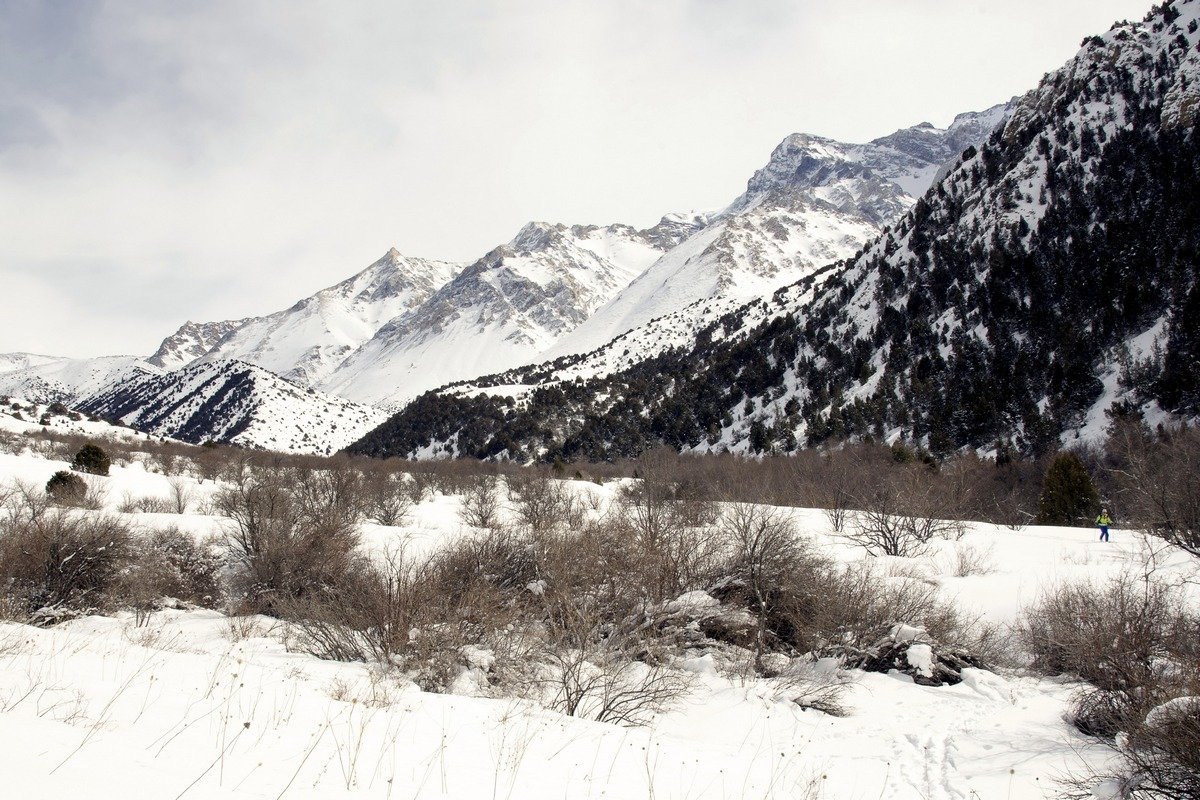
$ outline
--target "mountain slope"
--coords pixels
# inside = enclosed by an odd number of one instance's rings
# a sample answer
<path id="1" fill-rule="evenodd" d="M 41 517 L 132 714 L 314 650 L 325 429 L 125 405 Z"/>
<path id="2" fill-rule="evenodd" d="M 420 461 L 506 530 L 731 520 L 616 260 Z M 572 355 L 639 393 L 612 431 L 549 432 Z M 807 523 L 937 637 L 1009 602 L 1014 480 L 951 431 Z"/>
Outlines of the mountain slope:
<path id="1" fill-rule="evenodd" d="M 1138 24 L 1122 24 L 1088 41 L 1078 55 L 1019 101 L 1007 123 L 979 148 L 970 148 L 929 194 L 858 257 L 832 272 L 818 292 L 797 286 L 728 316 L 688 351 L 670 351 L 601 380 L 545 386 L 523 399 L 427 396 L 352 448 L 368 454 L 431 453 L 438 448 L 492 455 L 612 458 L 662 442 L 681 449 L 784 450 L 846 436 L 905 437 L 940 451 L 966 446 L 1044 451 L 1072 432 L 1096 436 L 1108 409 L 1130 414 L 1199 413 L 1200 296 L 1196 266 L 1200 252 L 1200 147 L 1195 136 L 1200 2 L 1175 0 Z"/>
<path id="2" fill-rule="evenodd" d="M 5 361 L 13 365 L 24 364 L 16 368 L 0 371 L 0 395 L 19 396 L 29 401 L 44 404 L 59 402 L 72 406 L 94 393 L 111 385 L 160 374 L 162 370 L 142 359 L 131 356 L 118 356 L 83 359 L 73 359 L 12 354 Z"/>
<path id="3" fill-rule="evenodd" d="M 146 433 L 168 436 L 192 443 L 219 441 L 246 447 L 299 453 L 330 454 L 380 422 L 381 413 L 300 387 L 260 367 L 240 361 L 203 361 L 170 373 L 143 376 L 114 384 L 78 403 L 79 410 L 103 418 L 117 420 Z"/>
<path id="4" fill-rule="evenodd" d="M 364 403 L 395 404 L 444 383 L 529 362 L 581 322 L 678 241 L 706 223 L 704 218 L 667 217 L 656 227 L 642 232 L 627 226 L 572 226 L 530 223 L 512 240 L 470 265 L 418 307 L 388 322 L 321 385 L 325 390 Z"/>
<path id="5" fill-rule="evenodd" d="M 419 305 L 458 271 L 459 266 L 452 263 L 405 257 L 393 248 L 376 262 L 350 278 L 299 301 L 291 307 L 267 316 L 240 321 L 201 356 L 208 360 L 238 359 L 256 364 L 305 386 L 315 385 L 325 378 L 352 352 L 391 319 Z"/>
<path id="6" fill-rule="evenodd" d="M 207 354 L 224 338 L 246 324 L 249 320 L 235 320 L 216 322 L 198 323 L 188 320 L 177 331 L 163 340 L 156 352 L 147 359 L 149 363 L 166 370 L 173 370 L 184 366 Z"/>
<path id="7" fill-rule="evenodd" d="M 641 325 L 688 307 L 699 317 L 691 327 L 698 329 L 735 305 L 766 295 L 826 265 L 853 255 L 885 225 L 902 215 L 929 187 L 936 174 L 967 147 L 982 142 L 1007 113 L 1008 105 L 998 105 L 984 112 L 959 115 L 948 129 L 942 131 L 926 123 L 856 146 L 806 134 L 791 134 L 774 150 L 767 164 L 749 179 L 746 190 L 708 226 L 669 252 L 578 328 L 544 354 L 546 360 L 588 352 Z"/>

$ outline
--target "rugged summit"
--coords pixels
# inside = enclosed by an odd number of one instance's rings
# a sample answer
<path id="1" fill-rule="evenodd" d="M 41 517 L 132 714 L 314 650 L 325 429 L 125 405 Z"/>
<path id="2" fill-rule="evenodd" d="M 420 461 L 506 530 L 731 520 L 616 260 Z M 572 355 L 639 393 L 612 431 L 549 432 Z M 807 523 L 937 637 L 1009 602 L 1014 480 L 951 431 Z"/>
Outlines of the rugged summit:
<path id="1" fill-rule="evenodd" d="M 246 324 L 250 320 L 244 320 L 198 323 L 188 320 L 177 331 L 164 339 L 155 353 L 146 360 L 150 363 L 165 370 L 178 369 L 209 353 L 221 340 Z"/>
<path id="2" fill-rule="evenodd" d="M 201 356 L 206 360 L 238 359 L 256 364 L 304 386 L 317 385 L 339 366 L 343 360 L 393 318 L 421 304 L 459 270 L 459 265 L 447 262 L 405 257 L 393 248 L 381 258 L 356 275 L 299 301 L 289 308 L 267 316 L 241 321 Z"/>
<path id="3" fill-rule="evenodd" d="M 927 123 L 855 146 L 808 134 L 792 134 L 776 147 L 766 165 L 751 177 L 744 192 L 703 229 L 673 248 L 578 328 L 545 353 L 546 360 L 589 352 L 640 326 L 670 314 L 692 333 L 737 306 L 810 275 L 814 270 L 853 255 L 885 225 L 902 215 L 929 187 L 938 172 L 967 147 L 982 142 L 1007 113 L 1008 105 L 998 105 L 984 112 L 959 115 L 948 129 L 940 130 Z"/>
<path id="4" fill-rule="evenodd" d="M 1200 296 L 1196 267 L 1200 244 L 1200 152 L 1196 130 L 1199 0 L 1178 0 L 1155 9 L 1142 24 L 1121 23 L 1102 36 L 1089 38 L 1078 55 L 1019 100 L 1004 126 L 964 155 L 904 217 L 890 226 L 859 256 L 818 277 L 751 303 L 702 330 L 690 347 L 661 353 L 600 380 L 545 383 L 525 398 L 428 395 L 352 448 L 371 455 L 442 451 L 493 455 L 609 458 L 663 443 L 682 449 L 764 452 L 848 437 L 906 438 L 942 452 L 964 446 L 1041 452 L 1065 436 L 1099 436 L 1111 412 L 1157 419 L 1199 414 Z M 852 171 L 838 175 L 815 168 L 796 142 L 783 160 L 806 175 L 828 175 L 834 182 L 861 179 Z"/>
<path id="5" fill-rule="evenodd" d="M 470 265 L 421 304 L 384 325 L 322 385 L 326 390 L 364 403 L 395 404 L 445 383 L 530 362 L 579 324 L 682 237 L 705 224 L 703 218 L 668 217 L 654 228 L 640 232 L 624 224 L 601 227 L 529 223 L 509 242 Z"/>

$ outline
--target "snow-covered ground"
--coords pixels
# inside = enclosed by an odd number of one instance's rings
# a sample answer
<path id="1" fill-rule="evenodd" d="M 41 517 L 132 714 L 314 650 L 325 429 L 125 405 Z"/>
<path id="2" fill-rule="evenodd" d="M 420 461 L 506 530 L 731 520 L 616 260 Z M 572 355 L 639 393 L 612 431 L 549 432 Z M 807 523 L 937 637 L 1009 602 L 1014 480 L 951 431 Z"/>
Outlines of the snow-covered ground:
<path id="1" fill-rule="evenodd" d="M 643 728 L 622 727 L 565 716 L 525 701 L 424 693 L 403 677 L 363 665 L 323 661 L 289 650 L 281 626 L 264 617 L 231 619 L 212 611 L 163 610 L 139 626 L 132 616 L 86 617 L 47 629 L 0 622 L 0 785 L 4 797 L 25 798 L 757 798 L 889 798 L 897 800 L 1012 800 L 1055 796 L 1055 778 L 1106 755 L 1062 719 L 1075 684 L 1019 674 L 968 669 L 957 686 L 922 687 L 903 675 L 852 673 L 845 718 L 802 709 L 759 680 L 718 675 L 711 655 L 693 652 L 678 665 L 693 676 L 691 694 Z M 1148 541 L 1120 529 L 1106 545 L 1089 529 L 1029 527 L 1020 531 L 974 523 L 960 542 L 941 542 L 924 558 L 879 560 L 883 570 L 935 583 L 946 598 L 990 621 L 1007 624 L 1044 589 L 1069 578 L 1103 578 L 1144 562 Z M 429 551 L 461 534 L 460 498 L 439 494 L 417 506 L 404 528 L 367 525 L 363 537 L 368 548 Z M 170 479 L 137 460 L 91 482 L 104 485 L 112 514 L 124 496 L 169 495 Z M 195 513 L 218 487 L 211 481 L 185 478 L 196 502 L 192 514 L 128 514 L 141 526 L 176 526 L 200 536 L 221 531 L 223 519 Z M 792 510 L 799 532 L 843 562 L 867 558 L 861 550 L 831 536 L 822 511 Z M 16 480 L 40 484 L 67 464 L 29 453 L 0 455 L 0 485 Z M 980 555 L 987 573 L 956 577 L 957 553 L 967 548 Z M 1195 574 L 1197 562 L 1174 552 L 1159 564 L 1165 575 Z M 572 485 L 611 501 L 616 486 Z"/>

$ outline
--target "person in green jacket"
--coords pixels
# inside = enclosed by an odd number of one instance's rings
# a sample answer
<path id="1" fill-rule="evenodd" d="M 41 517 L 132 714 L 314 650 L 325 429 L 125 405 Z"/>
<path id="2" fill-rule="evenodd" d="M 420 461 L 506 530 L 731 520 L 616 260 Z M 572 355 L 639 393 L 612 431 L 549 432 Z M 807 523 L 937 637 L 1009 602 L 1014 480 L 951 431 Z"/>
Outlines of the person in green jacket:
<path id="1" fill-rule="evenodd" d="M 1106 508 L 1102 508 L 1100 515 L 1096 519 L 1096 524 L 1099 528 L 1100 534 L 1100 541 L 1109 542 L 1109 527 L 1112 522 Z"/>

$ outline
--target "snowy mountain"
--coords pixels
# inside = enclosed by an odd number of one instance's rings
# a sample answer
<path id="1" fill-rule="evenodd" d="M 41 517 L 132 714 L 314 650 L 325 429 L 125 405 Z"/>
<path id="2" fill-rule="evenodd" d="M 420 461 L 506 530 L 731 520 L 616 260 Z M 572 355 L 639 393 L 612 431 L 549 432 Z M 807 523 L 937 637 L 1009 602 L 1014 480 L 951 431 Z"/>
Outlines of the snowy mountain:
<path id="1" fill-rule="evenodd" d="M 141 431 L 194 443 L 220 441 L 247 447 L 299 453 L 330 454 L 356 439 L 382 419 L 380 412 L 298 386 L 258 366 L 234 360 L 214 361 L 206 360 L 170 373 L 144 375 L 114 383 L 77 404 L 81 411 L 127 424 Z"/>
<path id="2" fill-rule="evenodd" d="M 697 331 L 734 307 L 803 278 L 816 269 L 853 255 L 885 225 L 903 214 L 927 190 L 940 170 L 969 146 L 981 143 L 1004 118 L 1010 106 L 1003 104 L 979 113 L 962 114 L 944 131 L 926 123 L 856 146 L 806 134 L 791 134 L 774 150 L 767 164 L 749 179 L 746 191 L 729 205 L 712 223 L 667 253 L 583 324 L 544 354 L 546 360 L 592 351 L 639 326 L 686 309 L 695 317 L 686 327 Z"/>
<path id="3" fill-rule="evenodd" d="M 76 405 L 85 398 L 112 385 L 160 374 L 162 370 L 145 360 L 131 356 L 118 356 L 83 359 L 73 359 L 17 354 L 0 355 L 0 362 L 10 368 L 0 370 L 0 395 L 19 396 L 29 401 L 44 404 L 55 402 Z"/>
<path id="4" fill-rule="evenodd" d="M 689 450 L 785 451 L 842 437 L 905 437 L 941 453 L 959 447 L 1015 447 L 1035 454 L 1057 446 L 1062 436 L 1099 436 L 1110 412 L 1157 421 L 1165 415 L 1200 416 L 1197 362 L 1200 346 L 1200 288 L 1194 265 L 1200 246 L 1200 146 L 1195 137 L 1200 2 L 1187 0 L 1157 8 L 1143 24 L 1123 23 L 1088 41 L 1078 55 L 1019 100 L 1003 128 L 965 154 L 923 198 L 858 256 L 822 277 L 819 292 L 800 284 L 748 305 L 700 331 L 695 344 L 637 362 L 606 378 L 545 384 L 522 400 L 459 391 L 458 396 L 427 396 L 352 449 L 376 455 L 414 452 L 507 453 L 516 457 L 611 458 L 661 443 Z M 804 166 L 804 155 L 781 160 Z"/>
<path id="5" fill-rule="evenodd" d="M 165 354 L 174 368 L 201 358 L 208 360 L 236 359 L 253 363 L 300 384 L 311 387 L 324 379 L 351 353 L 388 321 L 423 302 L 457 272 L 460 266 L 447 262 L 405 257 L 394 249 L 354 276 L 297 302 L 287 309 L 266 316 L 238 321 L 185 326 L 162 343 L 155 357 Z"/>
<path id="6" fill-rule="evenodd" d="M 146 360 L 150 363 L 165 370 L 173 370 L 184 366 L 207 354 L 224 338 L 250 321 L 244 320 L 198 323 L 188 320 L 176 332 L 164 339 L 155 353 Z"/>
<path id="7" fill-rule="evenodd" d="M 3 373 L 51 364 L 63 360 L 58 357 L 19 352 L 17 353 L 0 353 L 0 373 Z"/>
<path id="8" fill-rule="evenodd" d="M 488 253 L 431 295 L 424 303 L 386 323 L 321 385 L 324 390 L 364 403 L 394 405 L 445 383 L 528 363 L 580 324 L 671 247 L 706 224 L 704 216 L 670 216 L 651 229 L 640 231 L 624 225 L 590 226 L 532 223 L 525 226 L 512 241 Z"/>

